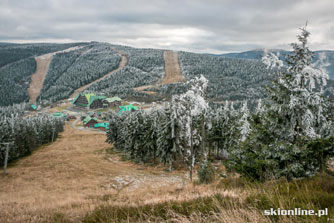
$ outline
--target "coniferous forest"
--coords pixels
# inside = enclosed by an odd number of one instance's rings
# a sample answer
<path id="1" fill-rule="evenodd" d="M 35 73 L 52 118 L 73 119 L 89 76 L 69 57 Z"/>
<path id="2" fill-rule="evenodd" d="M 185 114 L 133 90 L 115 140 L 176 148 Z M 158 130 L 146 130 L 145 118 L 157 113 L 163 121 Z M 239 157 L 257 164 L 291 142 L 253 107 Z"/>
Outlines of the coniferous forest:
<path id="1" fill-rule="evenodd" d="M 57 139 L 59 132 L 62 132 L 65 121 L 63 118 L 55 118 L 45 114 L 36 116 L 28 117 L 24 117 L 24 112 L 27 108 L 27 104 L 19 104 L 14 106 L 4 107 L 0 107 L 0 143 L 10 143 L 9 148 L 9 153 L 8 160 L 9 162 L 18 158 L 31 154 L 31 152 L 40 146 L 48 143 L 53 142 Z M 0 163 L 3 163 L 5 156 L 6 145 L 0 144 Z"/>
<path id="2" fill-rule="evenodd" d="M 223 107 L 210 107 L 207 101 L 210 82 L 204 75 L 191 79 L 185 86 L 189 87 L 185 93 L 173 96 L 171 102 L 162 110 L 152 110 L 149 114 L 139 111 L 122 116 L 111 114 L 107 141 L 114 144 L 116 149 L 126 152 L 130 158 L 144 163 L 160 161 L 173 169 L 173 163 L 181 160 L 189 169 L 190 179 L 196 163 L 207 169 L 208 158 L 212 157 L 216 159 L 223 157 L 226 161 L 227 168 L 249 178 L 261 180 L 277 179 L 283 177 L 288 179 L 312 176 L 325 168 L 328 158 L 334 155 L 333 119 L 328 98 L 323 97 L 323 88 L 327 85 L 328 75 L 324 69 L 314 67 L 312 63 L 313 52 L 309 50 L 307 43 L 310 33 L 303 27 L 297 43 L 292 44 L 293 54 L 289 55 L 285 68 L 276 55 L 270 54 L 262 59 L 263 63 L 260 77 L 271 76 L 273 80 L 271 84 L 263 87 L 262 91 L 266 92 L 264 100 L 258 100 L 255 109 L 250 113 L 246 100 L 236 109 L 233 102 L 226 101 Z"/>

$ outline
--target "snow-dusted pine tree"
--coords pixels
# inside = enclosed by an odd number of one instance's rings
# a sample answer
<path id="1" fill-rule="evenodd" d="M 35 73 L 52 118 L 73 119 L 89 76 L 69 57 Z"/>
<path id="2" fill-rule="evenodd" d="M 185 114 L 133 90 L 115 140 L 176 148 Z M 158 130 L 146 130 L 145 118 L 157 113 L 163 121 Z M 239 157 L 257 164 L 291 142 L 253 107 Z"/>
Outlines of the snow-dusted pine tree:
<path id="1" fill-rule="evenodd" d="M 243 104 L 242 108 L 240 109 L 240 113 L 241 117 L 239 121 L 240 139 L 241 142 L 244 142 L 247 138 L 251 131 L 251 128 L 248 120 L 249 118 L 249 111 L 247 106 L 247 102 L 245 101 Z"/>
<path id="2" fill-rule="evenodd" d="M 204 98 L 208 83 L 207 79 L 201 75 L 200 77 L 190 80 L 189 83 L 191 87 L 187 92 L 181 95 L 177 96 L 173 96 L 172 103 L 172 116 L 176 116 L 179 128 L 179 138 L 178 145 L 183 155 L 183 158 L 189 169 L 190 180 L 192 180 L 193 167 L 194 167 L 197 157 L 201 149 L 200 145 L 202 141 L 201 128 L 201 121 L 203 113 L 205 113 L 208 108 L 208 104 Z M 204 152 L 204 158 L 205 160 L 208 153 Z"/>
<path id="3" fill-rule="evenodd" d="M 273 103 L 271 107 L 272 112 L 278 113 L 282 119 L 281 122 L 275 122 L 280 125 L 274 127 L 282 132 L 278 133 L 285 138 L 288 142 L 294 143 L 298 138 L 303 137 L 314 139 L 325 135 L 329 125 L 324 114 L 325 104 L 322 95 L 322 88 L 327 84 L 328 74 L 322 69 L 316 68 L 312 63 L 313 54 L 307 46 L 307 39 L 310 34 L 305 28 L 301 29 L 302 33 L 298 37 L 299 43 L 292 43 L 293 50 L 294 54 L 288 56 L 287 61 L 288 67 L 285 69 L 279 69 L 278 73 L 278 80 L 274 82 L 274 85 L 270 92 L 270 98 Z M 267 63 L 272 64 L 268 67 L 277 67 L 280 68 L 282 64 L 277 57 L 271 54 L 271 56 L 267 56 L 263 61 L 272 61 Z"/>
<path id="4" fill-rule="evenodd" d="M 229 163 L 230 167 L 243 174 L 258 179 L 277 178 L 283 176 L 287 178 L 310 176 L 320 169 L 324 162 L 326 155 L 333 152 L 333 146 L 328 142 L 333 139 L 326 138 L 329 134 L 329 122 L 326 117 L 325 113 L 326 107 L 322 94 L 322 87 L 326 85 L 326 81 L 328 76 L 323 69 L 316 68 L 312 63 L 313 54 L 309 49 L 307 45 L 307 40 L 310 34 L 305 28 L 301 28 L 301 34 L 297 36 L 299 43 L 290 44 L 293 48 L 293 54 L 287 57 L 287 67 L 282 67 L 283 63 L 275 55 L 271 54 L 261 60 L 270 68 L 274 68 L 278 75 L 276 80 L 273 82 L 273 86 L 269 88 L 269 102 L 266 111 L 260 119 L 257 113 L 252 124 L 252 131 L 248 140 L 243 144 L 243 148 L 234 153 Z"/>

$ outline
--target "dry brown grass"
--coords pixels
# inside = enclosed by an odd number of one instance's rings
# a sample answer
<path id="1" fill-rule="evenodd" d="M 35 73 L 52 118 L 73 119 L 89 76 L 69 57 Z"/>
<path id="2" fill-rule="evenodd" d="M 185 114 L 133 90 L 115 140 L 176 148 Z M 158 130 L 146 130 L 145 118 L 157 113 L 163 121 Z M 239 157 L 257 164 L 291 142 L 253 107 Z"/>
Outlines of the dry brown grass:
<path id="1" fill-rule="evenodd" d="M 111 146 L 105 142 L 106 136 L 87 131 L 81 131 L 70 128 L 72 123 L 68 123 L 59 139 L 51 145 L 44 146 L 35 151 L 32 155 L 23 158 L 9 165 L 7 177 L 0 175 L 0 222 L 33 222 L 45 220 L 55 213 L 61 213 L 73 220 L 78 220 L 88 211 L 105 200 L 108 196 L 116 198 L 115 202 L 136 203 L 141 202 L 145 199 L 153 199 L 153 195 L 166 191 L 161 187 L 182 185 L 184 172 L 165 173 L 161 167 L 145 167 L 129 162 L 121 161 L 119 156 L 115 154 L 110 154 L 106 152 Z M 149 190 L 156 191 L 147 196 Z"/>
<path id="2" fill-rule="evenodd" d="M 184 80 L 184 78 L 181 73 L 178 59 L 178 55 L 177 52 L 171 51 L 164 51 L 165 69 L 165 76 L 161 83 L 159 84 L 166 84 L 179 82 L 183 82 Z"/>
<path id="3" fill-rule="evenodd" d="M 52 144 L 41 147 L 30 155 L 10 164 L 7 176 L 0 175 L 0 223 L 19 222 L 79 222 L 83 220 L 94 223 L 98 216 L 108 219 L 96 222 L 224 222 L 271 222 L 275 219 L 263 216 L 263 210 L 277 206 L 283 209 L 288 209 L 292 205 L 306 205 L 304 209 L 314 209 L 309 204 L 314 198 L 304 199 L 304 194 L 311 194 L 317 193 L 323 207 L 331 207 L 333 184 L 328 183 L 332 178 L 326 177 L 311 179 L 306 188 L 322 188 L 326 193 L 324 194 L 318 189 L 311 193 L 291 183 L 288 190 L 284 185 L 278 187 L 281 191 L 275 196 L 277 190 L 274 183 L 264 184 L 251 184 L 237 177 L 232 176 L 209 185 L 202 185 L 190 184 L 186 175 L 187 171 L 179 170 L 171 172 L 165 172 L 162 166 L 145 166 L 122 160 L 120 154 L 112 150 L 110 145 L 105 142 L 105 136 L 97 133 L 86 131 L 80 131 L 72 128 L 70 121 L 58 140 Z M 278 222 L 301 222 L 306 219 L 290 218 L 282 216 Z M 117 221 L 124 218 L 124 214 L 128 214 L 131 220 Z M 318 218 L 310 218 L 310 222 L 317 222 Z M 112 214 L 123 215 L 117 217 Z M 145 216 L 150 213 L 155 215 Z"/>

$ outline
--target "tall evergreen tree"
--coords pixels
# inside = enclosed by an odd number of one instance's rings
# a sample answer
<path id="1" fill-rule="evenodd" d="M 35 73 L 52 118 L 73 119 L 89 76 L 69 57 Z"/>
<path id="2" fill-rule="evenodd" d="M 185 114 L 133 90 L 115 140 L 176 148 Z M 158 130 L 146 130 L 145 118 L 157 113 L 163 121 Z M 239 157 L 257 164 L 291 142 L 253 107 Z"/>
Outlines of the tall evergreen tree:
<path id="1" fill-rule="evenodd" d="M 322 87 L 326 85 L 328 74 L 324 73 L 324 70 L 316 68 L 312 63 L 312 58 L 313 54 L 309 49 L 307 45 L 307 39 L 310 34 L 305 28 L 301 28 L 301 34 L 297 36 L 299 43 L 290 44 L 293 48 L 293 54 L 289 56 L 287 62 L 289 67 L 285 68 L 281 68 L 283 63 L 274 55 L 270 55 L 262 59 L 268 67 L 277 69 L 278 76 L 269 90 L 269 103 L 265 113 L 261 119 L 257 118 L 251 123 L 254 130 L 250 135 L 249 139 L 242 144 L 242 148 L 234 152 L 229 163 L 229 166 L 241 173 L 254 178 L 263 179 L 270 177 L 277 178 L 283 176 L 289 178 L 308 176 L 312 175 L 322 167 L 324 161 L 323 157 L 329 154 L 334 149 L 326 138 L 329 134 L 329 122 L 326 117 L 325 113 L 326 107 L 322 94 Z M 321 142 L 323 146 L 318 147 L 316 142 Z"/>

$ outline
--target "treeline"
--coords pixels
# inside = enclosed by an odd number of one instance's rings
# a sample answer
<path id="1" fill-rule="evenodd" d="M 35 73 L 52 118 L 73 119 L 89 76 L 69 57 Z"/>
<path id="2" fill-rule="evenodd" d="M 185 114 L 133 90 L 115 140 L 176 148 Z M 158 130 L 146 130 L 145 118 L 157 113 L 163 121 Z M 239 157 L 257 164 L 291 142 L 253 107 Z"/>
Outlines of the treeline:
<path id="1" fill-rule="evenodd" d="M 204 160 L 211 156 L 218 158 L 226 158 L 227 148 L 238 145 L 238 139 L 247 133 L 243 132 L 242 128 L 245 122 L 242 111 L 248 108 L 240 105 L 237 111 L 233 103 L 226 103 L 224 107 L 218 106 L 215 108 L 210 108 L 204 98 L 207 87 L 207 80 L 202 76 L 192 80 L 188 84 L 192 87 L 185 94 L 173 96 L 172 102 L 163 109 L 154 109 L 148 113 L 141 110 L 119 116 L 112 113 L 110 115 L 110 129 L 107 133 L 107 141 L 113 144 L 116 149 L 126 152 L 130 158 L 145 163 L 159 161 L 167 165 L 172 169 L 175 163 L 179 161 L 189 167 L 191 177 L 194 165 L 201 160 Z M 201 146 L 204 141 L 205 147 Z"/>
<path id="2" fill-rule="evenodd" d="M 175 101 L 170 104 L 165 104 L 166 107 L 162 109 L 154 109 L 149 112 L 139 110 L 135 112 L 125 113 L 120 116 L 113 113 L 109 113 L 110 125 L 110 130 L 107 132 L 108 142 L 113 143 L 115 148 L 128 153 L 130 158 L 145 163 L 150 163 L 161 162 L 167 165 L 172 169 L 175 161 L 181 161 L 185 159 L 185 155 L 187 143 L 183 135 L 182 131 L 187 131 L 188 127 L 178 114 L 180 109 L 176 108 L 177 104 Z M 241 134 L 240 130 L 242 113 L 236 107 L 233 103 L 227 103 L 224 107 L 218 106 L 209 109 L 205 115 L 205 123 L 206 145 L 209 151 L 209 155 L 217 159 L 226 157 L 227 149 L 237 143 L 237 138 Z M 196 159 L 197 163 L 197 156 L 201 156 L 202 152 L 200 147 L 201 135 L 195 134 L 201 132 L 201 115 L 191 117 L 192 127 L 192 139 L 195 143 Z"/>
<path id="3" fill-rule="evenodd" d="M 29 101 L 29 96 L 27 90 L 31 81 L 31 76 L 36 70 L 36 63 L 33 57 L 32 58 L 24 59 L 4 66 L 0 68 L 0 106 L 6 106 L 20 103 Z"/>
<path id="4" fill-rule="evenodd" d="M 35 149 L 39 146 L 53 141 L 58 137 L 59 132 L 63 131 L 63 128 L 65 120 L 58 118 L 54 118 L 47 115 L 41 115 L 33 117 L 21 117 L 17 115 L 13 115 L 9 118 L 5 117 L 0 118 L 0 164 L 4 162 L 6 145 L 1 144 L 10 142 L 9 161 L 28 155 Z"/>
<path id="5" fill-rule="evenodd" d="M 79 50 L 64 53 L 60 53 L 54 56 L 52 60 L 45 79 L 43 88 L 39 97 L 38 100 L 47 100 L 53 102 L 69 97 L 75 90 L 101 77 L 117 68 L 120 62 L 121 58 L 119 54 L 115 52 L 110 44 L 100 43 L 95 43 Z"/>
<path id="6" fill-rule="evenodd" d="M 25 103 L 19 103 L 21 104 L 16 104 L 9 106 L 0 106 L 0 119 L 5 118 L 9 118 L 13 115 L 11 114 L 15 114 L 19 116 L 20 116 L 24 115 L 25 111 L 27 111 L 29 108 L 29 104 Z"/>

